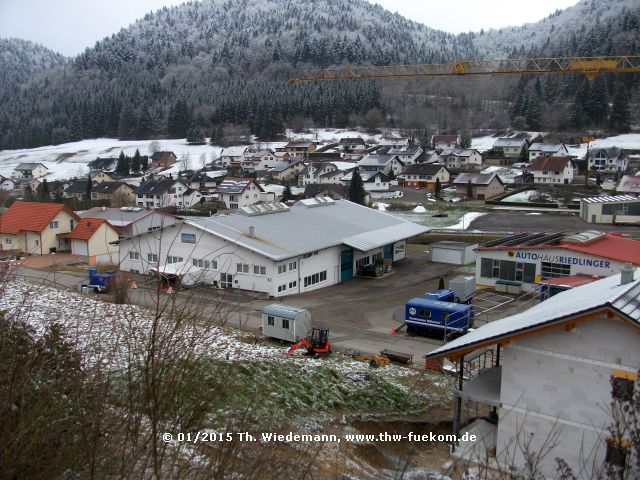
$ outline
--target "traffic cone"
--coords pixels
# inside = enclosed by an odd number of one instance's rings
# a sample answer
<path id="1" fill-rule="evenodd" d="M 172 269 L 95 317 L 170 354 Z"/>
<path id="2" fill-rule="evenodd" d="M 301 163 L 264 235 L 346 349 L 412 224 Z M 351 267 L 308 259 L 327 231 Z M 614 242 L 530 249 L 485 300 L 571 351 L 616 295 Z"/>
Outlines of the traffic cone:
<path id="1" fill-rule="evenodd" d="M 170 286 L 167 290 L 167 294 L 169 294 L 170 295 L 174 293 L 174 291 L 172 287 Z"/>
<path id="2" fill-rule="evenodd" d="M 137 284 L 134 280 L 131 284 L 130 288 L 133 289 L 137 289 L 138 287 L 137 288 Z"/>

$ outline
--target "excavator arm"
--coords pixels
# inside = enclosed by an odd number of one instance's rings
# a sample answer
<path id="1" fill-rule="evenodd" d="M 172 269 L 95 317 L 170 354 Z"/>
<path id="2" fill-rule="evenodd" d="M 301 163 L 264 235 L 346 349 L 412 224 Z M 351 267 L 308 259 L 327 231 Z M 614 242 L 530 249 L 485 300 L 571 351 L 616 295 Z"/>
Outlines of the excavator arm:
<path id="1" fill-rule="evenodd" d="M 293 354 L 298 348 L 302 347 L 309 348 L 307 349 L 312 348 L 312 346 L 306 339 L 302 339 L 291 346 L 289 350 L 287 351 L 286 356 L 289 356 Z"/>

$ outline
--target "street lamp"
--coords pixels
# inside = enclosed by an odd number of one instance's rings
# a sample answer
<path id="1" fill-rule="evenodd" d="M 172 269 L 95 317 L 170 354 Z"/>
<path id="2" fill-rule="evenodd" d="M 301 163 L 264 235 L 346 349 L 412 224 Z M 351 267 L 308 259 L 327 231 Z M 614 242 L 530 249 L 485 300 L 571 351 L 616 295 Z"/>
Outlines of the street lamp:
<path id="1" fill-rule="evenodd" d="M 56 252 L 51 252 L 52 264 L 53 273 L 53 277 L 54 287 L 56 284 L 56 271 L 55 266 L 56 268 L 55 262 L 55 258 Z"/>

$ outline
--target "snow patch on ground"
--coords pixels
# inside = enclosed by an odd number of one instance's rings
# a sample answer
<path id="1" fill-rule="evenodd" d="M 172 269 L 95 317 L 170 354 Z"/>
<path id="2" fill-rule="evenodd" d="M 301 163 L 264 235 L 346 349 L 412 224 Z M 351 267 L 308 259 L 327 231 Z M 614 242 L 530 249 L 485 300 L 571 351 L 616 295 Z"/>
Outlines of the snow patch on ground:
<path id="1" fill-rule="evenodd" d="M 482 212 L 469 212 L 464 214 L 460 220 L 457 224 L 446 227 L 446 229 L 457 230 L 463 230 L 469 227 L 472 222 L 476 219 L 487 214 Z"/>
<path id="2" fill-rule="evenodd" d="M 426 213 L 427 211 L 424 206 L 420 205 L 417 205 L 413 210 L 413 212 L 418 213 Z"/>
<path id="3" fill-rule="evenodd" d="M 525 203 L 530 202 L 532 196 L 537 195 L 537 190 L 525 190 L 527 191 L 520 192 L 504 198 L 503 197 L 502 201 L 509 202 L 516 202 L 521 203 L 519 202 Z"/>
<path id="4" fill-rule="evenodd" d="M 379 211 L 386 212 L 387 208 L 391 205 L 384 203 L 378 202 L 373 204 L 373 207 L 378 209 Z"/>

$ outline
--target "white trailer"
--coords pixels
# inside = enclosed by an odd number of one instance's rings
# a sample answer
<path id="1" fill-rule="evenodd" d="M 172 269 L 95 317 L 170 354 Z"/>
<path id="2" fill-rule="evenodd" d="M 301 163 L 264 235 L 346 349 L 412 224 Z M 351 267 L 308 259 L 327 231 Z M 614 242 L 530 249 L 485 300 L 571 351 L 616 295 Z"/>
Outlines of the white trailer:
<path id="1" fill-rule="evenodd" d="M 470 301 L 475 294 L 476 288 L 476 281 L 474 276 L 457 276 L 449 281 L 449 290 L 453 291 L 455 301 L 459 303 L 466 303 Z"/>
<path id="2" fill-rule="evenodd" d="M 262 329 L 265 336 L 282 340 L 294 343 L 309 336 L 312 329 L 310 312 L 301 308 L 280 304 L 272 304 L 264 307 L 262 314 Z"/>

